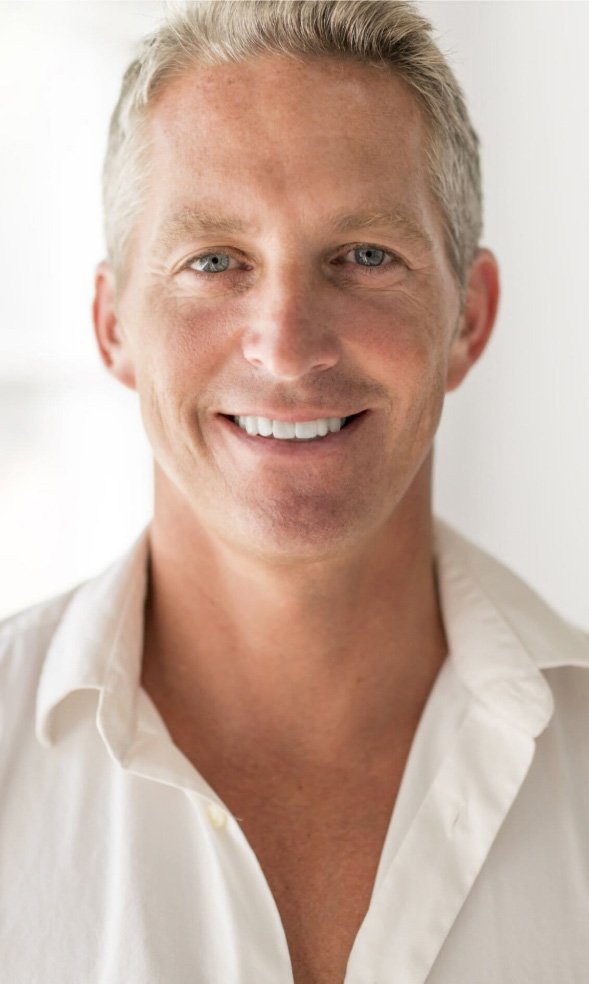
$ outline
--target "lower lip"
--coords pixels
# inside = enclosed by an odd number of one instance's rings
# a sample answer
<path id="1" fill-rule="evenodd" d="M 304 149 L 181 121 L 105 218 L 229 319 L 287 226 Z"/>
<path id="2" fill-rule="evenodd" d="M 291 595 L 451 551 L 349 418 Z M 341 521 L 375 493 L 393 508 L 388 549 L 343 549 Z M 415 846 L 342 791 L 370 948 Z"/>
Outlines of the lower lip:
<path id="1" fill-rule="evenodd" d="M 310 440 L 279 439 L 275 438 L 250 435 L 231 419 L 222 415 L 217 415 L 222 426 L 245 446 L 260 453 L 286 456 L 302 460 L 321 455 L 334 453 L 339 449 L 344 449 L 363 424 L 370 411 L 362 411 L 346 426 L 336 432 L 330 432 L 326 437 Z"/>

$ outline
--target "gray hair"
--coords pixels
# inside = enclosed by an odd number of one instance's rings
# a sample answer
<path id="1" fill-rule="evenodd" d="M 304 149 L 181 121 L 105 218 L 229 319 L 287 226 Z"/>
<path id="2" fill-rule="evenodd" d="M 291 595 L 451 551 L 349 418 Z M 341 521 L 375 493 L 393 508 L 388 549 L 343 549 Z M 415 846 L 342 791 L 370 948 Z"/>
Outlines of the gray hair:
<path id="1" fill-rule="evenodd" d="M 432 39 L 432 26 L 408 0 L 212 0 L 185 3 L 172 9 L 163 23 L 142 42 L 137 56 L 124 74 L 120 96 L 111 120 L 103 176 L 104 217 L 108 258 L 117 278 L 124 279 L 133 229 L 144 202 L 149 172 L 148 112 L 167 84 L 197 65 L 242 61 L 266 52 L 302 57 L 316 55 L 350 58 L 393 70 L 413 91 L 422 109 L 427 129 L 427 162 L 432 190 L 442 213 L 448 258 L 462 293 L 470 266 L 475 256 L 482 231 L 482 197 L 478 138 L 470 122 L 461 88 L 441 51 Z"/>

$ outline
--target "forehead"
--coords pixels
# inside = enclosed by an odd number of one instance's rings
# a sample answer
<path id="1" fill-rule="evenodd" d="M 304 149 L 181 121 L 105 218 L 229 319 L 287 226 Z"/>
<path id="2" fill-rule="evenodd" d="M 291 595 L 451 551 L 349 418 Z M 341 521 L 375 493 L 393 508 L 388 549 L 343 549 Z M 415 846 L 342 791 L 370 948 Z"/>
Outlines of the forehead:
<path id="1" fill-rule="evenodd" d="M 416 216 L 431 204 L 426 166 L 426 131 L 421 108 L 408 86 L 389 69 L 332 57 L 296 59 L 281 55 L 264 55 L 246 62 L 196 67 L 166 86 L 149 113 L 151 212 L 161 218 L 188 206 L 202 208 L 203 200 L 226 201 L 232 213 L 242 211 L 245 224 L 291 210 L 293 215 L 321 215 L 324 206 L 339 214 L 378 209 L 383 199 L 389 207 Z"/>
<path id="2" fill-rule="evenodd" d="M 410 88 L 392 67 L 332 55 L 318 56 L 293 56 L 285 54 L 266 53 L 242 61 L 195 65 L 186 69 L 164 85 L 156 103 L 172 116 L 175 106 L 180 114 L 189 107 L 195 95 L 216 111 L 230 116 L 233 111 L 250 113 L 277 121 L 288 108 L 309 121 L 330 122 L 322 115 L 326 106 L 345 108 L 350 113 L 360 112 L 371 115 L 384 102 L 388 107 L 390 121 L 401 120 L 418 122 L 420 110 L 416 99 Z"/>

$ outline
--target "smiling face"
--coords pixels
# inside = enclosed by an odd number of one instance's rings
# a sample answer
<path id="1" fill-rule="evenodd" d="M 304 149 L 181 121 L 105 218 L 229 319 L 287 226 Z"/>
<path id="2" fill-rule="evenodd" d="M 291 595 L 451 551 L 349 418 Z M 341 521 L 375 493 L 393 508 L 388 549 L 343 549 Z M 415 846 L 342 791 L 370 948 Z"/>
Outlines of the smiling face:
<path id="1" fill-rule="evenodd" d="M 217 537 L 255 555 L 278 558 L 327 556 L 378 533 L 418 502 L 427 509 L 430 452 L 446 389 L 456 386 L 484 345 L 493 315 L 472 317 L 477 282 L 488 284 L 488 275 L 475 274 L 465 314 L 460 315 L 459 292 L 446 254 L 440 214 L 431 194 L 425 166 L 425 129 L 416 100 L 401 80 L 377 68 L 328 58 L 300 61 L 269 54 L 244 63 L 200 68 L 169 85 L 151 111 L 151 166 L 148 199 L 134 232 L 130 273 L 115 311 L 112 278 L 104 266 L 98 274 L 95 320 L 102 356 L 114 375 L 139 392 L 143 420 L 156 460 L 156 513 L 174 515 L 181 525 L 188 516 Z M 309 442 L 248 435 L 231 418 L 242 414 L 298 423 L 319 418 L 347 418 L 360 413 L 339 431 Z"/>

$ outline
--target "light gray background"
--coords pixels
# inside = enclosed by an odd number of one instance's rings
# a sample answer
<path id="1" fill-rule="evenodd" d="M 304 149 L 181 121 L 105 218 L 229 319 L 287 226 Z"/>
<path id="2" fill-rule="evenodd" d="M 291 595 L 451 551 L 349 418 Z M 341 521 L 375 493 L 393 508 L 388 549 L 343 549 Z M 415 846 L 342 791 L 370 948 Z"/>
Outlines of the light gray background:
<path id="1" fill-rule="evenodd" d="M 588 61 L 589 3 L 562 2 L 439 2 L 418 4 L 436 25 L 439 39 L 463 85 L 483 147 L 486 205 L 485 242 L 501 260 L 503 295 L 496 333 L 486 354 L 459 391 L 449 397 L 437 442 L 435 511 L 511 565 L 565 615 L 589 627 L 588 425 L 589 313 Z M 110 379 L 99 360 L 89 319 L 94 265 L 103 255 L 98 182 L 108 120 L 134 42 L 161 16 L 161 4 L 114 2 L 6 2 L 0 4 L 0 254 L 2 277 L 0 304 L 0 616 L 57 593 L 100 570 L 128 545 L 151 516 L 151 461 L 135 395 Z"/>

